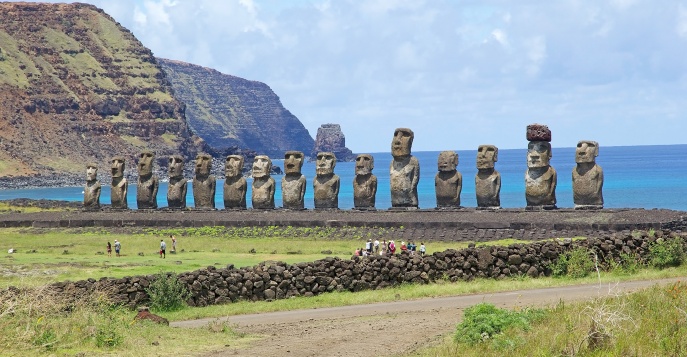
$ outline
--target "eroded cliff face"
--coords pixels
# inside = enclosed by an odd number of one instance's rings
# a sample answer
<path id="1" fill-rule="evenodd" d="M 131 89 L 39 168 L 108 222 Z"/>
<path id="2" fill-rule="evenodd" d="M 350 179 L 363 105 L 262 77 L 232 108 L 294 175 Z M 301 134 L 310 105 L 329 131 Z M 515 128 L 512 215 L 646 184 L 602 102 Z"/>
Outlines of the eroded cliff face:
<path id="1" fill-rule="evenodd" d="M 311 154 L 311 159 L 315 158 L 318 152 L 333 152 L 339 162 L 355 161 L 355 156 L 350 149 L 345 146 L 345 137 L 339 124 L 322 124 L 318 130 L 316 138 L 315 146 Z"/>
<path id="2" fill-rule="evenodd" d="M 97 162 L 102 168 L 109 167 L 108 159 L 117 154 L 131 159 L 144 148 L 155 151 L 158 158 L 177 153 L 192 155 L 204 144 L 200 138 L 191 136 L 184 114 L 184 105 L 174 97 L 172 87 L 149 49 L 145 48 L 131 33 L 97 7 L 85 4 L 0 3 L 0 176 L 18 176 L 67 172 L 84 173 L 85 162 Z"/>
<path id="3" fill-rule="evenodd" d="M 159 62 L 167 73 L 177 97 L 186 104 L 186 115 L 192 130 L 205 140 L 213 149 L 218 150 L 233 146 L 253 150 L 261 154 L 266 154 L 274 158 L 283 158 L 284 152 L 290 150 L 298 150 L 309 154 L 314 146 L 314 141 L 299 119 L 284 108 L 278 97 L 266 84 L 221 73 L 215 70 L 183 62 L 158 58 Z"/>

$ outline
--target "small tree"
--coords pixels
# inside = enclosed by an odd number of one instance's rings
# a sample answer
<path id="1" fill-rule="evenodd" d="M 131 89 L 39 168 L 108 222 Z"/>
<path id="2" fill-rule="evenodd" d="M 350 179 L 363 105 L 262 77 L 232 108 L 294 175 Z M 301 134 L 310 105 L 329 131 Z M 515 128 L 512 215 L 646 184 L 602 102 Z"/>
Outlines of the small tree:
<path id="1" fill-rule="evenodd" d="M 175 273 L 165 273 L 161 272 L 156 274 L 154 280 L 150 283 L 149 287 L 145 289 L 150 298 L 151 304 L 151 309 L 158 311 L 176 311 L 186 307 L 186 301 L 191 297 L 191 293 L 182 281 L 180 281 Z"/>

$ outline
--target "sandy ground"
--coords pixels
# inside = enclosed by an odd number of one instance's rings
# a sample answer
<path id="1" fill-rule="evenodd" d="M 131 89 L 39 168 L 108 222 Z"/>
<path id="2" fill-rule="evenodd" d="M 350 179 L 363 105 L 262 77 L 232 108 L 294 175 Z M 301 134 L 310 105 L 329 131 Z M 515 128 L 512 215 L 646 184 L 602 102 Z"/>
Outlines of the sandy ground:
<path id="1" fill-rule="evenodd" d="M 587 285 L 438 298 L 342 307 L 235 316 L 225 319 L 238 331 L 262 337 L 244 349 L 228 349 L 213 352 L 205 356 L 304 356 L 336 356 L 359 357 L 394 356 L 412 351 L 438 342 L 448 333 L 452 332 L 460 321 L 465 308 L 481 302 L 488 302 L 500 307 L 508 308 L 552 305 L 562 300 L 567 302 L 585 300 L 625 292 L 630 292 L 657 284 L 668 284 L 682 278 L 629 282 L 615 284 Z M 215 318 L 171 323 L 172 327 L 189 328 L 207 326 Z"/>

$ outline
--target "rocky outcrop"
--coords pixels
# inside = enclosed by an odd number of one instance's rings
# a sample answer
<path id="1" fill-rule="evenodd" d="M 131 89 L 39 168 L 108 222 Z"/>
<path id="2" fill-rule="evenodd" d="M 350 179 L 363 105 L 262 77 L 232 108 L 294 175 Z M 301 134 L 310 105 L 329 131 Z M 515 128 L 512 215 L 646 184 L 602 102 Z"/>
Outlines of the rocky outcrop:
<path id="1" fill-rule="evenodd" d="M 345 143 L 345 137 L 339 124 L 323 124 L 318 129 L 314 148 L 311 152 L 311 158 L 315 158 L 318 152 L 332 152 L 335 154 L 337 161 L 342 162 L 355 161 L 355 156 L 350 149 L 346 148 Z"/>
<path id="2" fill-rule="evenodd" d="M 311 152 L 314 144 L 313 139 L 297 117 L 283 107 L 278 96 L 266 84 L 221 73 L 215 70 L 183 62 L 158 58 L 158 61 L 166 72 L 179 99 L 187 104 L 186 115 L 193 130 L 215 150 L 220 150 L 233 146 L 251 150 L 276 158 L 282 158 L 285 152 L 291 150 Z"/>

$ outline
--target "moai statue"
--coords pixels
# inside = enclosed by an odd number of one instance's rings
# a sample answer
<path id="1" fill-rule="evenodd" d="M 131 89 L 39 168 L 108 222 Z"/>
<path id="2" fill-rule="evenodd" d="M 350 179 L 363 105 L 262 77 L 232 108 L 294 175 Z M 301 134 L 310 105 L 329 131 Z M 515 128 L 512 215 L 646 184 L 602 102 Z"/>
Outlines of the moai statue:
<path id="1" fill-rule="evenodd" d="M 225 180 L 223 188 L 223 197 L 225 209 L 246 209 L 247 182 L 243 175 L 242 171 L 244 166 L 244 157 L 241 155 L 230 155 L 226 157 L 225 168 Z"/>
<path id="2" fill-rule="evenodd" d="M 157 194 L 159 186 L 159 181 L 157 176 L 153 174 L 153 167 L 155 156 L 153 152 L 145 149 L 139 156 L 138 167 L 138 174 L 137 189 L 136 196 L 138 209 L 157 209 Z"/>
<path id="3" fill-rule="evenodd" d="M 460 194 L 462 190 L 462 174 L 457 171 L 457 167 L 459 158 L 457 153 L 453 151 L 443 151 L 439 154 L 438 161 L 438 172 L 435 177 L 435 188 L 437 208 L 456 208 L 460 207 Z"/>
<path id="4" fill-rule="evenodd" d="M 527 159 L 528 169 L 525 176 L 526 193 L 527 209 L 556 209 L 556 200 L 555 191 L 557 183 L 557 174 L 555 169 L 550 166 L 550 160 L 552 156 L 551 143 L 551 132 L 546 125 L 536 124 L 532 124 L 527 126 L 527 138 L 529 142 L 528 146 Z"/>
<path id="5" fill-rule="evenodd" d="M 125 158 L 117 156 L 111 160 L 111 175 L 112 179 L 111 188 L 111 207 L 117 209 L 128 209 L 127 197 L 128 183 L 124 176 L 125 168 Z"/>
<path id="6" fill-rule="evenodd" d="M 216 180 L 214 175 L 211 175 L 212 163 L 212 155 L 201 153 L 196 156 L 195 163 L 195 176 L 192 183 L 195 208 L 200 209 L 215 209 Z"/>
<path id="7" fill-rule="evenodd" d="M 300 210 L 304 209 L 304 196 L 306 189 L 306 178 L 301 172 L 304 161 L 304 156 L 303 152 L 297 151 L 286 151 L 284 160 L 285 174 L 281 182 L 283 208 L 289 209 Z"/>
<path id="8" fill-rule="evenodd" d="M 361 154 L 356 157 L 355 170 L 355 177 L 353 183 L 354 205 L 355 209 L 371 210 L 375 209 L 375 202 L 377 187 L 377 177 L 371 173 L 374 168 L 374 159 L 372 155 L 366 154 Z"/>
<path id="9" fill-rule="evenodd" d="M 598 155 L 599 147 L 597 142 L 593 141 L 583 141 L 578 141 L 575 158 L 577 165 L 572 171 L 573 193 L 573 198 L 576 209 L 599 209 L 603 208 L 603 201 L 602 190 L 604 177 L 602 168 L 596 164 L 595 159 Z"/>
<path id="10" fill-rule="evenodd" d="M 270 175 L 272 167 L 272 163 L 269 157 L 264 155 L 259 155 L 254 158 L 252 170 L 253 181 L 252 186 L 252 205 L 254 209 L 275 209 L 274 198 L 276 185 L 274 180 Z"/>
<path id="11" fill-rule="evenodd" d="M 173 155 L 169 157 L 169 162 L 168 171 L 169 181 L 167 194 L 168 208 L 186 209 L 187 179 L 183 176 L 184 172 L 184 160 L 182 156 L 178 155 Z"/>
<path id="12" fill-rule="evenodd" d="M 420 175 L 420 166 L 418 161 L 411 153 L 412 144 L 414 137 L 413 131 L 407 128 L 397 128 L 394 133 L 391 149 L 393 159 L 390 165 L 390 187 L 392 208 L 418 209 L 418 198 L 417 187 Z"/>
<path id="13" fill-rule="evenodd" d="M 316 177 L 313 182 L 314 192 L 314 203 L 315 209 L 338 209 L 338 197 L 340 186 L 340 179 L 338 175 L 334 174 L 334 169 L 336 165 L 336 156 L 331 152 L 321 152 L 317 154 L 316 167 Z"/>
<path id="14" fill-rule="evenodd" d="M 496 209 L 500 208 L 500 200 L 501 176 L 499 172 L 495 170 L 495 164 L 498 160 L 498 148 L 493 145 L 480 145 L 478 148 L 476 163 L 478 171 L 475 177 L 475 187 L 478 209 Z"/>
<path id="15" fill-rule="evenodd" d="M 84 199 L 83 203 L 85 209 L 100 209 L 100 203 L 101 183 L 97 179 L 97 170 L 98 172 L 97 164 L 93 163 L 87 164 L 86 177 L 86 184 L 84 190 Z"/>

